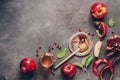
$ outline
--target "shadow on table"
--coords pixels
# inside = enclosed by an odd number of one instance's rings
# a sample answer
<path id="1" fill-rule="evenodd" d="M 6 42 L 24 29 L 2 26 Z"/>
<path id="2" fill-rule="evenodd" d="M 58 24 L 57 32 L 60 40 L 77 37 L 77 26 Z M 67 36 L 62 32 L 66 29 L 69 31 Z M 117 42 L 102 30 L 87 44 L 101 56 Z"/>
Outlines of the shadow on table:
<path id="1" fill-rule="evenodd" d="M 65 76 L 61 75 L 62 79 L 65 80 L 73 80 L 73 77 L 70 78 Z"/>
<path id="2" fill-rule="evenodd" d="M 24 73 L 20 71 L 20 80 L 31 80 L 33 78 L 34 74 L 35 73 L 24 74 Z"/>

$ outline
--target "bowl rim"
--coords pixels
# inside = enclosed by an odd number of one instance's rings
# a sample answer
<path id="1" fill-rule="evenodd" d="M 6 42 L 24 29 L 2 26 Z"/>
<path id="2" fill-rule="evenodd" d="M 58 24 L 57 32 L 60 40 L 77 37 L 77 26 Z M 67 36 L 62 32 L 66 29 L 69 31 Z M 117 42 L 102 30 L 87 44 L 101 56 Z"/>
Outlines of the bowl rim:
<path id="1" fill-rule="evenodd" d="M 91 51 L 92 47 L 92 42 L 90 38 L 87 34 L 88 33 L 82 32 L 77 32 L 75 33 L 71 36 L 71 37 L 69 41 L 69 48 L 71 52 L 75 52 L 74 51 L 72 47 L 71 43 L 74 37 L 75 37 L 79 34 L 83 34 L 86 35 L 87 39 L 89 43 L 90 44 L 88 49 L 86 51 L 82 52 L 78 52 L 74 55 L 79 56 L 84 56 L 88 55 Z"/>

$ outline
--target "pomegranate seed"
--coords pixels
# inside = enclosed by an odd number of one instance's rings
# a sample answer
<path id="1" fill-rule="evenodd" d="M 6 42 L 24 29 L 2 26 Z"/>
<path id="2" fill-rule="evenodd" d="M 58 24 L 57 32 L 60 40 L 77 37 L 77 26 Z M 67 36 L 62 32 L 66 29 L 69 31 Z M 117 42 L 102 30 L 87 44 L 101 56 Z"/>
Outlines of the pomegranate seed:
<path id="1" fill-rule="evenodd" d="M 55 47 L 51 46 L 51 50 L 55 49 L 53 48 Z"/>
<path id="2" fill-rule="evenodd" d="M 59 45 L 58 44 L 56 48 L 61 49 L 61 46 Z"/>
<path id="3" fill-rule="evenodd" d="M 48 52 L 51 52 L 51 50 L 52 49 L 48 48 Z"/>
<path id="4" fill-rule="evenodd" d="M 50 48 L 48 51 L 49 52 L 51 52 Z"/>
<path id="5" fill-rule="evenodd" d="M 37 48 L 36 51 L 37 54 L 39 52 Z"/>
<path id="6" fill-rule="evenodd" d="M 83 34 L 79 34 L 78 36 L 80 40 L 88 38 L 86 36 L 86 35 Z"/>
<path id="7" fill-rule="evenodd" d="M 89 37 L 91 34 L 89 31 L 88 33 Z"/>
<path id="8" fill-rule="evenodd" d="M 94 34 L 91 35 L 94 36 Z"/>
<path id="9" fill-rule="evenodd" d="M 40 55 L 37 53 L 36 56 L 37 57 Z"/>
<path id="10" fill-rule="evenodd" d="M 55 45 L 59 44 L 55 41 L 54 44 Z"/>
<path id="11" fill-rule="evenodd" d="M 114 34 L 114 31 L 111 31 L 112 34 Z"/>
<path id="12" fill-rule="evenodd" d="M 61 49 L 61 46 L 58 48 Z"/>
<path id="13" fill-rule="evenodd" d="M 53 50 L 55 48 L 53 46 L 49 46 L 48 50 Z"/>
<path id="14" fill-rule="evenodd" d="M 41 47 L 40 45 L 39 49 L 43 48 Z"/>
<path id="15" fill-rule="evenodd" d="M 54 76 L 55 75 L 55 71 L 53 70 L 51 70 L 51 72 Z"/>

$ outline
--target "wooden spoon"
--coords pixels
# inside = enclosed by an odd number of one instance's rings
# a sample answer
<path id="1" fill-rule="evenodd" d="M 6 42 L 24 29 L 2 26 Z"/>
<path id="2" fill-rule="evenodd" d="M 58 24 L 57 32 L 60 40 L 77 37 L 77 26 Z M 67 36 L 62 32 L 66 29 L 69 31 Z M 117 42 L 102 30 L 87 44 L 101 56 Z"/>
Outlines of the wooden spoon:
<path id="1" fill-rule="evenodd" d="M 73 56 L 79 51 L 80 51 L 80 48 L 77 49 L 71 54 L 58 64 L 53 68 L 56 69 L 65 62 Z"/>

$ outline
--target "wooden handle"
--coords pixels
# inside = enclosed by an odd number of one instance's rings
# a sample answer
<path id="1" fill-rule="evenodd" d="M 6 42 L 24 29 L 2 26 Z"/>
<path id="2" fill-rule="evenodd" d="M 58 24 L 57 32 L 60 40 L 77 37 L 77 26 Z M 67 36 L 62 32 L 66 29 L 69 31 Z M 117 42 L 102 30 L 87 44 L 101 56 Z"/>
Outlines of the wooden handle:
<path id="1" fill-rule="evenodd" d="M 73 56 L 79 51 L 80 51 L 80 48 L 77 49 L 70 55 L 58 64 L 53 68 L 56 69 L 65 62 Z"/>

